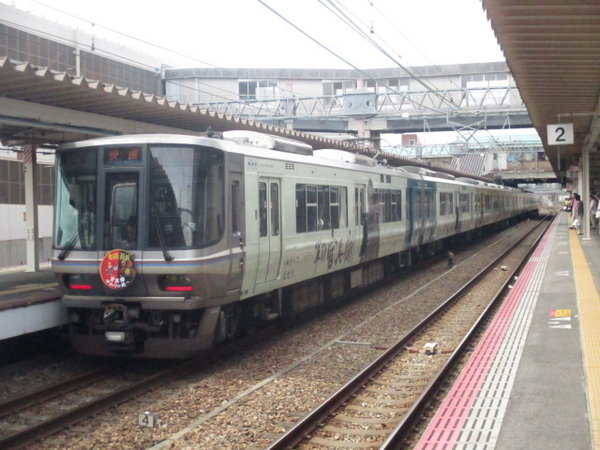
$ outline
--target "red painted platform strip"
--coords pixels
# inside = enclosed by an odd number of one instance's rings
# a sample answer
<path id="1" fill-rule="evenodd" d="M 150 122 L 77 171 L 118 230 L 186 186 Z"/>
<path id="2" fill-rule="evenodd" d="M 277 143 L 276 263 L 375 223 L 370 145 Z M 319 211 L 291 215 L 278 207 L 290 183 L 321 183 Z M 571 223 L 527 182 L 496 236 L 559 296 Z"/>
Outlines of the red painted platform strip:
<path id="1" fill-rule="evenodd" d="M 415 449 L 437 449 L 454 448 L 463 430 L 473 406 L 479 395 L 500 347 L 505 337 L 520 304 L 528 290 L 531 279 L 538 264 L 539 258 L 546 247 L 550 233 L 546 234 L 523 269 L 518 279 L 481 340 L 470 359 L 435 415 Z M 556 226 L 556 221 L 551 227 Z"/>

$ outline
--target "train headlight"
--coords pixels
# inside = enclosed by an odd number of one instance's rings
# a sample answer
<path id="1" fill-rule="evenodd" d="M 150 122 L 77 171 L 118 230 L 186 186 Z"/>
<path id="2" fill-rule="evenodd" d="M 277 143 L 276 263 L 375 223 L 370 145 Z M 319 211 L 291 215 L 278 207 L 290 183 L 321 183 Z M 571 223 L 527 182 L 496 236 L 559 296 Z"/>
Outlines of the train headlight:
<path id="1" fill-rule="evenodd" d="M 105 333 L 105 337 L 106 341 L 111 342 L 125 342 L 125 332 L 121 331 L 106 331 Z"/>

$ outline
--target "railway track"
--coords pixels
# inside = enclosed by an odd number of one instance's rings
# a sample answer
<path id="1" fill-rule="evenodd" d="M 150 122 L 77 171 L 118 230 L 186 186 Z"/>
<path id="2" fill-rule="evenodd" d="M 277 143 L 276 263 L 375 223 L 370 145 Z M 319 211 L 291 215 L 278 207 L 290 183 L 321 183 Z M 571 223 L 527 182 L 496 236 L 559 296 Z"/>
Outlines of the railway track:
<path id="1" fill-rule="evenodd" d="M 32 442 L 61 430 L 70 425 L 86 419 L 105 409 L 125 401 L 130 398 L 173 380 L 178 375 L 197 371 L 200 363 L 204 368 L 210 360 L 223 358 L 232 353 L 266 339 L 279 329 L 287 327 L 285 323 L 261 331 L 243 342 L 234 342 L 200 358 L 180 364 L 172 364 L 166 369 L 146 367 L 129 376 L 126 381 L 121 378 L 128 373 L 124 367 L 120 374 L 116 374 L 117 368 L 112 367 L 108 370 L 113 378 L 108 378 L 107 370 L 101 370 L 95 374 L 91 372 L 87 381 L 84 376 L 79 380 L 65 380 L 63 387 L 51 386 L 45 390 L 46 394 L 30 393 L 26 399 L 12 399 L 13 407 L 6 402 L 0 405 L 0 448 L 16 448 L 23 447 Z M 56 408 L 43 406 L 49 401 L 54 401 L 60 406 Z M 72 397 L 77 398 L 77 402 L 69 403 Z M 5 417 L 17 418 L 8 422 Z M 41 399 L 44 395 L 49 398 L 45 400 Z M 140 360 L 135 365 L 140 365 Z"/>
<path id="2" fill-rule="evenodd" d="M 241 350 L 277 332 L 279 326 L 273 326 L 264 329 L 243 340 L 229 343 L 193 359 L 182 361 L 167 361 L 111 360 L 111 365 L 98 368 L 14 397 L 0 402 L 0 449 L 18 449 L 88 418 L 104 410 L 173 380 L 177 376 L 196 371 L 201 367 Z"/>
<path id="3" fill-rule="evenodd" d="M 60 430 L 108 407 L 126 400 L 131 396 L 153 387 L 165 381 L 165 377 L 172 373 L 173 368 L 164 368 L 154 364 L 138 364 L 134 369 L 132 363 L 120 366 L 116 364 L 95 369 L 27 393 L 19 395 L 0 403 L 0 418 L 2 422 L 0 429 L 0 448 L 20 448 L 36 440 Z"/>
<path id="4" fill-rule="evenodd" d="M 464 353 L 473 335 L 501 297 L 505 289 L 531 253 L 550 223 L 541 221 L 533 230 L 490 263 L 426 318 L 376 360 L 290 429 L 269 447 L 270 450 L 294 448 L 398 448 L 405 440 L 416 419 L 423 415 L 423 408 L 436 391 L 452 364 Z M 484 298 L 481 289 L 485 283 L 493 283 L 496 287 L 491 298 Z"/>

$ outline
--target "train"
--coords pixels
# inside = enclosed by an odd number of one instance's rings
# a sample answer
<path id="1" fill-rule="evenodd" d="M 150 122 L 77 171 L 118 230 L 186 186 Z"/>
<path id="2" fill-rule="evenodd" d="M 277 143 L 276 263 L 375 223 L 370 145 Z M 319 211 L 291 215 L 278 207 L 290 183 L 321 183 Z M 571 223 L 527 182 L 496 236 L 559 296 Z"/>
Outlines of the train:
<path id="1" fill-rule="evenodd" d="M 158 134 L 105 137 L 65 144 L 57 148 L 52 265 L 68 315 L 69 338 L 75 350 L 84 354 L 141 358 L 187 358 L 278 319 L 293 316 L 345 297 L 348 293 L 376 283 L 395 272 L 409 268 L 426 255 L 451 249 L 493 227 L 510 224 L 537 211 L 537 197 L 513 188 L 411 166 L 393 167 L 373 158 L 343 150 L 318 149 L 290 139 L 249 131 L 231 131 L 216 135 L 191 136 Z"/>

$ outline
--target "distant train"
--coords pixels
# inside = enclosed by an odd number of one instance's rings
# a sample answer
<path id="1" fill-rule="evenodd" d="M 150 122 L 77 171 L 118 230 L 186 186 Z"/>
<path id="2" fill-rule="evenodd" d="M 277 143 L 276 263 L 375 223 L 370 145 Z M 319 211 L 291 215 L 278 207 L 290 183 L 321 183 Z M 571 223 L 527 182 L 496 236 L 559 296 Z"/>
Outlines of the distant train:
<path id="1" fill-rule="evenodd" d="M 65 145 L 57 151 L 53 265 L 68 310 L 71 344 L 85 354 L 170 358 L 187 357 L 279 317 L 289 316 L 341 297 L 349 291 L 372 284 L 426 254 L 456 245 L 497 224 L 505 224 L 538 210 L 537 197 L 514 189 L 411 167 L 395 168 L 382 165 L 370 158 L 338 150 L 314 150 L 308 145 L 259 133 L 227 132 L 223 138 L 170 135 L 134 135 L 94 139 Z"/>

